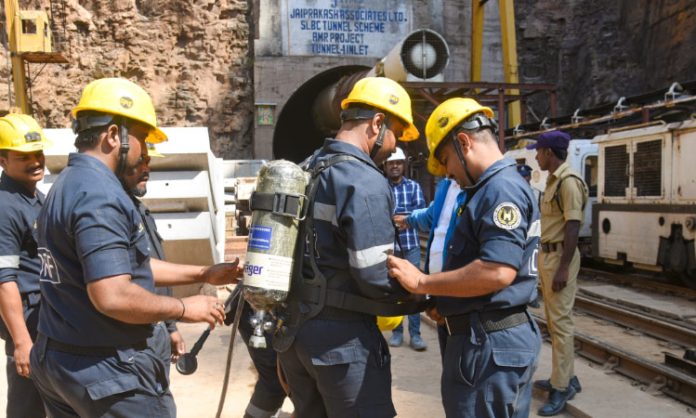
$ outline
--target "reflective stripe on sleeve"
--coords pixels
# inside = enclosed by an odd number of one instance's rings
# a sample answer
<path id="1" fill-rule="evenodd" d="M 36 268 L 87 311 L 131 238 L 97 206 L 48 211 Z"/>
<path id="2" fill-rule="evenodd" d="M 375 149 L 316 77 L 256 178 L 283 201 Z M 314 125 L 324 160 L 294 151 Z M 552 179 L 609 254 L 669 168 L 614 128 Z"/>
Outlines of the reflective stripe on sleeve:
<path id="1" fill-rule="evenodd" d="M 0 268 L 19 268 L 20 258 L 18 255 L 6 255 L 4 256 L 0 256 Z"/>
<path id="2" fill-rule="evenodd" d="M 393 244 L 388 244 L 384 245 L 381 245 L 361 250 L 356 251 L 348 249 L 349 262 L 350 266 L 357 269 L 361 269 L 370 267 L 386 261 L 388 250 L 393 250 Z"/>
<path id="3" fill-rule="evenodd" d="M 335 226 L 338 226 L 336 215 L 336 206 L 315 202 L 314 205 L 314 211 L 313 215 L 315 220 L 320 220 L 328 222 Z"/>
<path id="4" fill-rule="evenodd" d="M 528 230 L 527 237 L 529 238 L 536 237 L 540 237 L 541 233 L 540 221 L 536 219 L 532 224 Z"/>

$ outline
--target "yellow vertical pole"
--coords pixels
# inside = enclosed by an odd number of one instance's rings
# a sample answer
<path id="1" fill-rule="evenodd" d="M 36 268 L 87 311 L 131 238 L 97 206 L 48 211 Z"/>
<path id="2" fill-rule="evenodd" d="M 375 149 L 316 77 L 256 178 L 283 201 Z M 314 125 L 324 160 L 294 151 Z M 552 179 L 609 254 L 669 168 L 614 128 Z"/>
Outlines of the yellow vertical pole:
<path id="1" fill-rule="evenodd" d="M 8 44 L 11 56 L 12 75 L 14 90 L 16 101 L 15 106 L 21 109 L 22 113 L 31 114 L 31 109 L 27 94 L 27 85 L 24 62 L 18 51 L 18 36 L 21 32 L 21 26 L 18 13 L 19 9 L 17 0 L 5 0 L 6 27 L 8 39 Z"/>
<path id="2" fill-rule="evenodd" d="M 484 20 L 485 14 L 484 5 L 485 1 L 479 0 L 472 0 L 472 13 L 471 36 L 471 51 L 470 74 L 470 78 L 472 82 L 481 81 L 483 38 Z"/>
<path id="3" fill-rule="evenodd" d="M 518 66 L 516 46 L 515 18 L 514 13 L 514 0 L 499 0 L 500 21 L 503 58 L 503 62 L 504 78 L 506 83 L 519 83 Z M 514 102 L 508 105 L 508 111 L 510 126 L 515 126 L 521 122 L 521 109 L 519 100 Z M 513 89 L 507 92 L 514 95 L 519 94 L 519 90 Z"/>

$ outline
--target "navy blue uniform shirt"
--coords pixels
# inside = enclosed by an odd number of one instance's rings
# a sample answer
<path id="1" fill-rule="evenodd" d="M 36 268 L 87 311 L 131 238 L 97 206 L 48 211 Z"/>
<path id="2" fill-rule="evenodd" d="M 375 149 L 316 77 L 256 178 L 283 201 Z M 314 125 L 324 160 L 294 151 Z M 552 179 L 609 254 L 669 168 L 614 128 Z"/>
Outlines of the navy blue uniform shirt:
<path id="1" fill-rule="evenodd" d="M 536 298 L 538 245 L 540 233 L 539 211 L 531 189 L 524 179 L 517 173 L 515 162 L 505 158 L 496 162 L 485 171 L 475 186 L 465 189 L 468 197 L 459 216 L 459 221 L 448 246 L 448 255 L 443 271 L 455 270 L 477 259 L 508 265 L 517 270 L 517 276 L 509 286 L 491 294 L 472 298 L 436 297 L 438 312 L 445 316 L 468 313 L 475 311 L 487 311 L 508 308 L 527 304 Z"/>
<path id="2" fill-rule="evenodd" d="M 35 197 L 23 186 L 15 181 L 3 172 L 0 178 L 0 283 L 15 281 L 22 295 L 39 291 L 39 274 L 41 266 L 37 253 L 36 230 L 36 220 L 44 200 L 43 194 L 37 190 Z"/>
<path id="3" fill-rule="evenodd" d="M 65 343 L 84 346 L 129 346 L 143 341 L 152 334 L 152 324 L 138 325 L 128 324 L 106 316 L 97 311 L 89 299 L 86 287 L 88 283 L 116 275 L 131 275 L 131 281 L 149 291 L 155 291 L 149 260 L 149 243 L 140 215 L 114 173 L 100 161 L 88 155 L 74 153 L 69 155 L 68 165 L 49 192 L 38 220 L 39 253 L 42 259 L 41 286 L 43 301 L 38 330 L 51 338 Z"/>
<path id="4" fill-rule="evenodd" d="M 387 254 L 394 249 L 394 229 L 391 218 L 394 208 L 393 197 L 388 182 L 367 154 L 355 146 L 333 139 L 327 139 L 311 164 L 338 154 L 350 154 L 357 158 L 335 164 L 321 173 L 313 208 L 317 254 L 314 254 L 318 266 L 327 279 L 328 287 L 378 300 L 386 300 L 396 295 L 400 296 L 408 294 L 396 281 L 389 278 L 386 265 Z M 305 260 L 304 266 L 309 270 L 309 262 Z"/>

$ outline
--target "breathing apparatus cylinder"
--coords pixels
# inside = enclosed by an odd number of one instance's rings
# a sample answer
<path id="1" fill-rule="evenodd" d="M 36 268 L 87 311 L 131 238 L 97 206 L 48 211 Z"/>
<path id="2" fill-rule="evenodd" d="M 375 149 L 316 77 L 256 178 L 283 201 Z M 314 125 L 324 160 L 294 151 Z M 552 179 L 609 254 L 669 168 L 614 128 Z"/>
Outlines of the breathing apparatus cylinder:
<path id="1" fill-rule="evenodd" d="M 255 347 L 265 347 L 265 339 L 262 330 L 271 331 L 274 327 L 274 309 L 282 304 L 287 298 L 291 285 L 295 251 L 300 223 L 304 218 L 304 213 L 307 205 L 305 191 L 308 181 L 308 174 L 294 163 L 283 160 L 276 160 L 263 165 L 258 175 L 256 191 L 252 195 L 250 203 L 252 214 L 244 273 L 244 284 L 243 293 L 245 298 L 256 312 L 251 322 L 255 329 L 249 344 Z"/>

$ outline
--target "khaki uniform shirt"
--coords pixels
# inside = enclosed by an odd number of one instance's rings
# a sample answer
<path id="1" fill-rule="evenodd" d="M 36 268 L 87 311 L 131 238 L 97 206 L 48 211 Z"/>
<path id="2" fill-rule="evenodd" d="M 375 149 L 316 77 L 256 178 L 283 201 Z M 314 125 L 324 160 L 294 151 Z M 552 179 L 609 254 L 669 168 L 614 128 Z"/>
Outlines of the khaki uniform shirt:
<path id="1" fill-rule="evenodd" d="M 541 218 L 541 243 L 552 243 L 563 242 L 565 222 L 576 220 L 582 223 L 584 219 L 583 208 L 587 198 L 587 192 L 583 182 L 579 180 L 580 176 L 571 169 L 568 163 L 564 161 L 555 172 L 549 175 L 540 208 Z M 572 174 L 579 176 L 563 180 L 557 194 L 560 201 L 560 208 L 557 200 L 554 196 L 559 185 L 560 180 Z"/>

